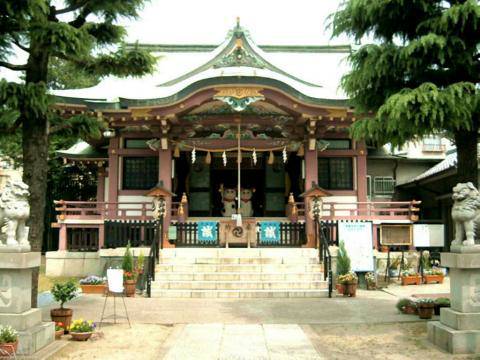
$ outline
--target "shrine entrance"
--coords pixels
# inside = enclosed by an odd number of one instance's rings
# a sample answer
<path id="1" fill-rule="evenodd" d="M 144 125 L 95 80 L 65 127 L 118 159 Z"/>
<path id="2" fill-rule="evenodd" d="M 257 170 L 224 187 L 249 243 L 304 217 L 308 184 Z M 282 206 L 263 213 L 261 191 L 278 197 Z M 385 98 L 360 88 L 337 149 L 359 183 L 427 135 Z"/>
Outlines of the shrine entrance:
<path id="1" fill-rule="evenodd" d="M 224 207 L 220 190 L 222 186 L 236 191 L 238 178 L 236 154 L 232 153 L 225 158 L 219 153 L 212 154 L 208 161 L 205 155 L 197 155 L 194 163 L 192 164 L 190 152 L 182 152 L 179 158 L 175 159 L 175 172 L 174 191 L 177 195 L 185 192 L 189 200 L 189 217 L 222 217 L 222 211 Z M 302 183 L 301 158 L 292 153 L 284 164 L 281 152 L 274 153 L 273 164 L 268 153 L 257 153 L 256 163 L 248 153 L 242 154 L 241 168 L 240 172 L 242 189 L 249 189 L 253 192 L 251 202 L 254 217 L 285 217 L 285 209 L 289 193 L 293 192 L 296 198 L 302 191 L 301 185 Z"/>

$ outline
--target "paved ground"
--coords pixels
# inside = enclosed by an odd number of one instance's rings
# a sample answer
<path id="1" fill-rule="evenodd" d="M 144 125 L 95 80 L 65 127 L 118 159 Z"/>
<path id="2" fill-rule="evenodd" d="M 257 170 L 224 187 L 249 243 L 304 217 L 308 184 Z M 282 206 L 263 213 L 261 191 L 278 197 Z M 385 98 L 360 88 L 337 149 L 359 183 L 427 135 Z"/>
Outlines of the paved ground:
<path id="1" fill-rule="evenodd" d="M 405 287 L 391 286 L 385 291 L 359 291 L 357 298 L 311 299 L 165 299 L 126 298 L 127 306 L 133 326 L 129 329 L 124 320 L 122 324 L 104 326 L 92 341 L 85 343 L 68 342 L 67 346 L 51 358 L 56 359 L 198 359 L 414 359 L 433 358 L 450 360 L 451 356 L 435 348 L 426 341 L 426 322 L 420 321 L 417 316 L 399 314 L 394 305 L 399 297 L 422 293 L 448 293 L 448 283 L 441 285 L 428 285 Z M 71 302 L 75 318 L 81 317 L 98 321 L 104 298 L 88 294 Z M 122 310 L 120 299 L 117 299 L 117 311 Z M 111 302 L 107 308 L 111 313 L 113 306 Z M 43 315 L 48 319 L 48 308 Z M 462 359 L 469 357 L 454 357 Z"/>

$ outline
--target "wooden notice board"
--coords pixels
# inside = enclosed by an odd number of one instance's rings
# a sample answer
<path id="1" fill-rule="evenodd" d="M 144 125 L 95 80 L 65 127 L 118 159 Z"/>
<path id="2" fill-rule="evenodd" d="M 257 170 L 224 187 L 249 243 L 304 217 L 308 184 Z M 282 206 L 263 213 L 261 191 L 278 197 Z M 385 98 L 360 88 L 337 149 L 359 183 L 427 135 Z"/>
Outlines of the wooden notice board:
<path id="1" fill-rule="evenodd" d="M 397 246 L 410 246 L 412 243 L 412 224 L 405 224 L 399 225 L 395 224 L 382 224 L 380 230 L 380 244 L 390 246 L 388 245 Z"/>

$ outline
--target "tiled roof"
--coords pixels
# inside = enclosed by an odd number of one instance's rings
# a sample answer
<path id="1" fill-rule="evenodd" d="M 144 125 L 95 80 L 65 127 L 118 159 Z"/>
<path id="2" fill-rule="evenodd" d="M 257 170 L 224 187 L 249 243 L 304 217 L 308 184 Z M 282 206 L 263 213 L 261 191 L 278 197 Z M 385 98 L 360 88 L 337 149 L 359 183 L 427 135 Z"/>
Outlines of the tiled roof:
<path id="1" fill-rule="evenodd" d="M 421 180 L 426 178 L 437 174 L 452 168 L 456 167 L 457 163 L 457 154 L 458 153 L 454 152 L 453 153 L 447 154 L 444 160 L 440 162 L 434 166 L 423 173 L 414 178 L 413 180 L 409 181 L 409 183 Z"/>

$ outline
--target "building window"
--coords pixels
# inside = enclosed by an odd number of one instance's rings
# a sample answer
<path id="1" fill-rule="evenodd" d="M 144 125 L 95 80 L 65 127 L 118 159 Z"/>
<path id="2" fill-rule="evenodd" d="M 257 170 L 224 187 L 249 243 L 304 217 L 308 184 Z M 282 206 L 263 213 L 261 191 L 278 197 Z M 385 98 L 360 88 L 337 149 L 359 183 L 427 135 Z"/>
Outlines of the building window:
<path id="1" fill-rule="evenodd" d="M 158 183 L 158 157 L 123 157 L 123 180 L 122 182 L 124 190 L 145 190 L 153 188 Z"/>
<path id="2" fill-rule="evenodd" d="M 374 193 L 377 195 L 390 195 L 394 194 L 396 181 L 391 177 L 374 177 Z"/>
<path id="3" fill-rule="evenodd" d="M 129 149 L 148 149 L 149 147 L 147 143 L 148 140 L 146 139 L 125 139 L 124 142 L 124 148 Z"/>
<path id="4" fill-rule="evenodd" d="M 428 136 L 424 138 L 423 139 L 423 146 L 422 150 L 425 152 L 441 152 L 445 151 L 445 146 L 442 144 L 441 139 L 439 136 L 431 135 L 433 136 Z"/>
<path id="5" fill-rule="evenodd" d="M 318 180 L 319 186 L 325 189 L 338 190 L 353 190 L 353 162 L 351 157 L 336 157 L 332 158 L 318 158 Z"/>
<path id="6" fill-rule="evenodd" d="M 332 150 L 347 150 L 351 149 L 351 141 L 348 139 L 324 139 L 324 141 L 328 142 L 328 144 L 327 149 Z"/>

